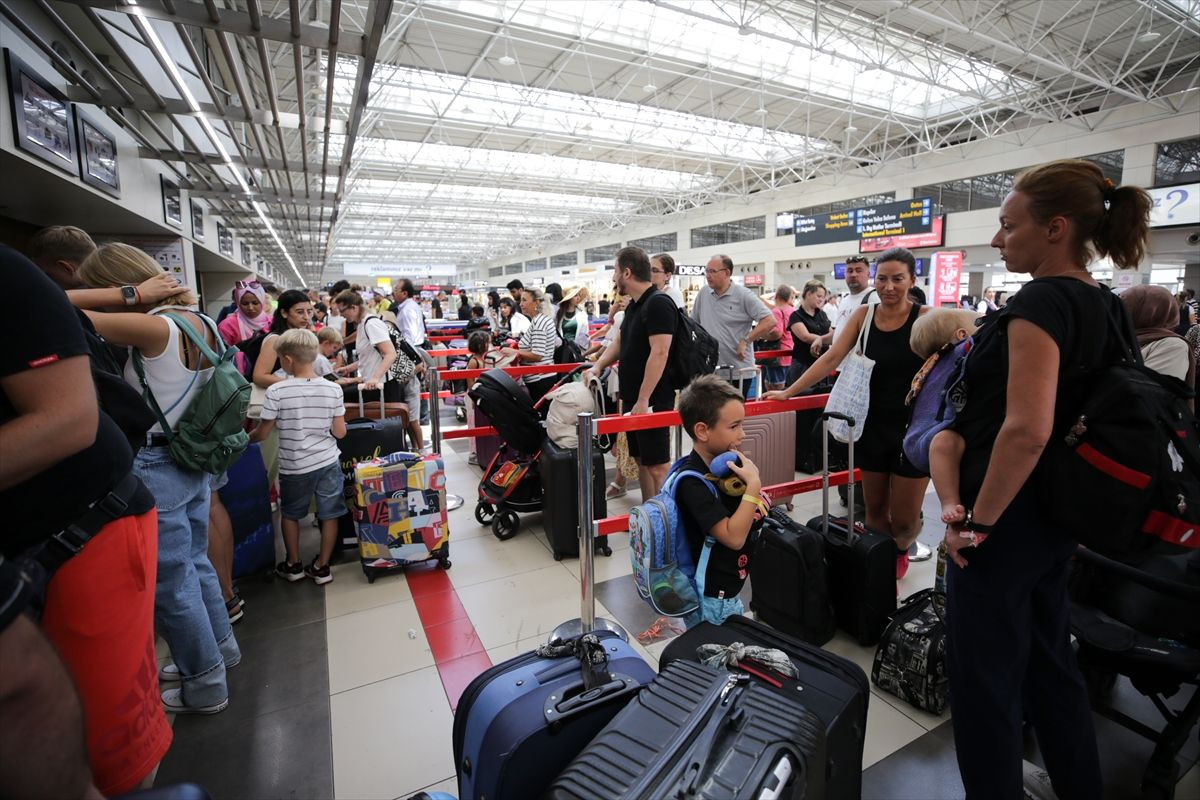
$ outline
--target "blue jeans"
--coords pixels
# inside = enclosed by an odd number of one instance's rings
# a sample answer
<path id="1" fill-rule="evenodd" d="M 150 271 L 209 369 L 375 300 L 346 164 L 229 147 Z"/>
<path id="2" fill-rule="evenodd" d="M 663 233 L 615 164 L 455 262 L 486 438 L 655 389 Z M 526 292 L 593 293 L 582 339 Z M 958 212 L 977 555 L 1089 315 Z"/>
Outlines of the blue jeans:
<path id="1" fill-rule="evenodd" d="M 729 616 L 744 614 L 744 606 L 739 597 L 729 598 L 716 598 L 704 596 L 700 600 L 700 607 L 683 618 L 684 624 L 687 629 L 691 629 L 702 621 L 717 625 L 723 623 Z"/>
<path id="2" fill-rule="evenodd" d="M 205 706 L 219 703 L 227 699 L 226 666 L 239 663 L 241 655 L 231 627 L 215 571 L 207 557 L 210 483 L 208 474 L 183 469 L 173 462 L 166 447 L 143 447 L 136 456 L 133 469 L 154 496 L 158 515 L 158 560 L 155 602 L 156 622 L 168 644 L 181 676 L 183 700 L 188 706 Z"/>

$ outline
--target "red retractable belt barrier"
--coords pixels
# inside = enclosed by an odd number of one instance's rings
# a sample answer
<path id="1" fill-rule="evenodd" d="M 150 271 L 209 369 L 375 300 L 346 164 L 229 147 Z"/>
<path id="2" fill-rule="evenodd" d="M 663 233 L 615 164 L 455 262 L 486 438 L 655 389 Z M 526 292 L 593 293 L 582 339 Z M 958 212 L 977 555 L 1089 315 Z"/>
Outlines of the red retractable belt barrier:
<path id="1" fill-rule="evenodd" d="M 793 350 L 772 350 L 770 351 L 756 351 L 755 356 L 756 360 L 765 360 L 773 358 L 789 357 L 793 355 Z"/>
<path id="2" fill-rule="evenodd" d="M 576 363 L 509 367 L 500 368 L 511 377 L 517 377 L 529 375 L 557 373 L 569 373 L 585 363 L 576 361 Z M 439 378 L 443 380 L 473 380 L 491 369 L 475 369 L 473 370 L 455 370 L 439 371 Z"/>

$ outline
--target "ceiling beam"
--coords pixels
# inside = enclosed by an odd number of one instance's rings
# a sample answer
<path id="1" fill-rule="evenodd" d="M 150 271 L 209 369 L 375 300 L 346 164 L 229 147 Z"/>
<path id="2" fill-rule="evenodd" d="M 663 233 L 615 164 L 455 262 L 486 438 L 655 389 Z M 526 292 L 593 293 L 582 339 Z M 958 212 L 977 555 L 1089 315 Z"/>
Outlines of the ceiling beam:
<path id="1" fill-rule="evenodd" d="M 256 32 L 251 14 L 222 8 L 218 20 L 213 20 L 205 5 L 187 0 L 177 0 L 170 4 L 171 11 L 150 3 L 140 4 L 136 7 L 142 16 L 248 37 L 260 34 L 264 39 L 325 50 L 330 49 L 330 31 L 327 26 L 277 18 L 261 17 L 261 30 Z M 128 6 L 121 0 L 75 0 L 77 5 L 130 14 L 134 7 Z M 338 42 L 337 51 L 351 55 L 362 55 L 365 49 L 362 38 L 352 36 Z"/>

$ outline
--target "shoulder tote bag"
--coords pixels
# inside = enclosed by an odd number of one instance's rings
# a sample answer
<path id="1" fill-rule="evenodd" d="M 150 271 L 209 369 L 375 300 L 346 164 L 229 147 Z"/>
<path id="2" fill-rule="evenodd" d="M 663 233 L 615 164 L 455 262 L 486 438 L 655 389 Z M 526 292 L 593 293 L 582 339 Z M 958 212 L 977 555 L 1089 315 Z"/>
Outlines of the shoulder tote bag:
<path id="1" fill-rule="evenodd" d="M 853 418 L 855 422 L 852 427 L 844 421 L 835 419 L 829 421 L 829 433 L 838 441 L 843 443 L 856 442 L 860 439 L 866 419 L 870 400 L 870 382 L 875 362 L 865 355 L 869 333 L 871 329 L 876 306 L 870 305 L 855 347 L 842 362 L 838 376 L 826 404 L 826 412 L 837 412 Z"/>

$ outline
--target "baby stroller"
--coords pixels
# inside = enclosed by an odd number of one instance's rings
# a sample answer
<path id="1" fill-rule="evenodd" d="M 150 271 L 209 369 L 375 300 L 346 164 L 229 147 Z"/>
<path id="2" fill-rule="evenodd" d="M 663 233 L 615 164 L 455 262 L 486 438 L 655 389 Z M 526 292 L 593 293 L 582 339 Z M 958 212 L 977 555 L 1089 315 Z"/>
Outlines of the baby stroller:
<path id="1" fill-rule="evenodd" d="M 1072 582 L 1071 629 L 1076 638 L 1078 660 L 1091 695 L 1093 711 L 1153 742 L 1154 748 L 1141 779 L 1142 798 L 1165 800 L 1173 799 L 1180 772 L 1178 755 L 1200 720 L 1200 549 L 1187 552 L 1158 552 L 1139 559 L 1136 565 L 1116 561 L 1079 547 Z M 1135 689 L 1151 700 L 1167 723 L 1159 730 L 1114 708 L 1110 696 L 1118 675 L 1127 676 Z M 1169 709 L 1167 701 L 1189 685 L 1195 689 L 1182 708 Z"/>
<path id="2" fill-rule="evenodd" d="M 482 374 L 468 392 L 476 407 L 491 420 L 501 439 L 500 448 L 485 470 L 478 487 L 479 499 L 475 511 L 475 519 L 482 525 L 491 525 L 494 535 L 501 540 L 511 539 L 518 531 L 520 524 L 518 513 L 542 511 L 543 491 L 538 462 L 546 435 L 538 409 L 549 397 L 544 397 L 537 404 L 533 403 L 525 386 L 498 368 Z M 567 382 L 590 365 L 581 365 L 578 369 L 564 375 L 559 384 Z"/>

